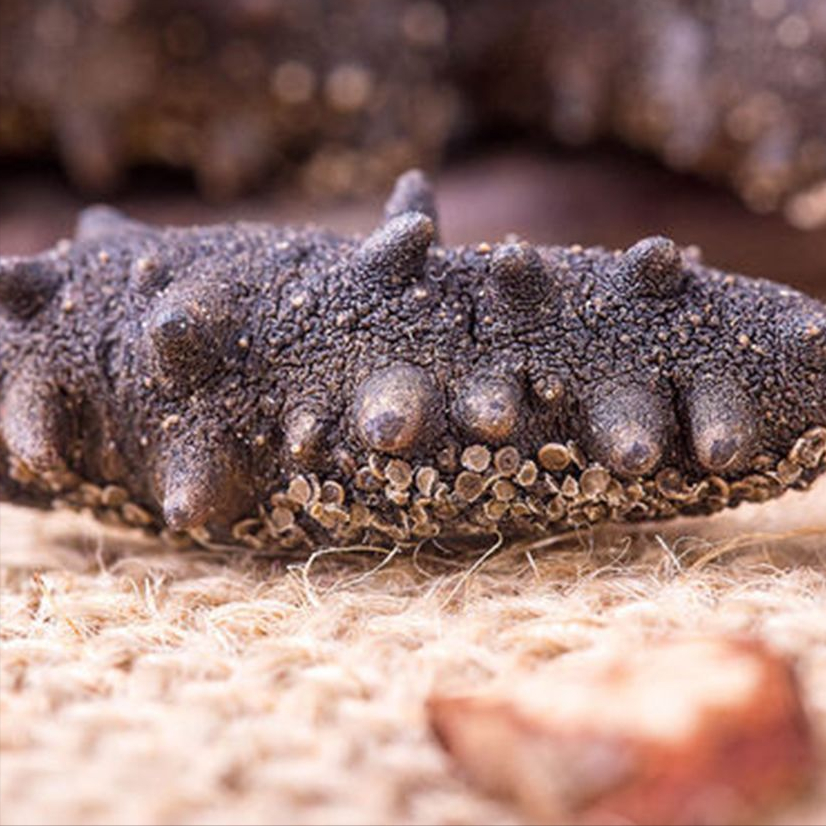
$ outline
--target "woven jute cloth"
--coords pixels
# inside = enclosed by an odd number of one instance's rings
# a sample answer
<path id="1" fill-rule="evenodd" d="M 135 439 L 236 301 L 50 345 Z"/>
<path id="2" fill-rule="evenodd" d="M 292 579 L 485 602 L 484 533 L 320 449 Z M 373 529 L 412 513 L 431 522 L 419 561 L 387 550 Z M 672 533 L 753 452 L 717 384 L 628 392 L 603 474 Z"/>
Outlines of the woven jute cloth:
<path id="1" fill-rule="evenodd" d="M 423 703 L 432 691 L 462 691 L 534 674 L 565 653 L 593 646 L 637 646 L 678 633 L 747 634 L 794 658 L 820 743 L 826 743 L 826 483 L 812 492 L 702 520 L 631 529 L 621 527 L 518 544 L 493 543 L 472 553 L 430 546 L 417 549 L 321 549 L 308 560 L 211 551 L 176 551 L 129 533 L 112 533 L 85 517 L 0 507 L 0 818 L 5 823 L 518 823 L 517 811 L 470 788 L 430 736 Z M 826 788 L 771 815 L 776 822 L 822 823 L 826 817 Z"/>

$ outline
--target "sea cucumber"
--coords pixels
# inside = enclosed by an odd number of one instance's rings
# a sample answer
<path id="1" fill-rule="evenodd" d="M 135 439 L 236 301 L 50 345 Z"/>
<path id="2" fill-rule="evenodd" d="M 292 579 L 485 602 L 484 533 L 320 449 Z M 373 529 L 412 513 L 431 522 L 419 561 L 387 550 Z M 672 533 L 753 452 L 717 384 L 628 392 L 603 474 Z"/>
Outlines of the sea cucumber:
<path id="1" fill-rule="evenodd" d="M 6 157 L 57 154 L 75 181 L 92 190 L 111 189 L 130 166 L 151 163 L 193 169 L 208 195 L 229 195 L 260 184 L 272 170 L 293 171 L 309 192 L 361 192 L 384 185 L 408 165 L 433 167 L 446 148 L 468 146 L 491 132 L 582 144 L 610 137 L 655 154 L 666 164 L 724 181 L 757 211 L 782 209 L 795 226 L 812 228 L 826 224 L 826 6 L 821 0 L 526 0 L 344 0 L 331 6 L 311 0 L 180 0 L 173 4 L 65 0 L 56 4 L 6 0 L 0 6 L 0 153 Z"/>
<path id="2" fill-rule="evenodd" d="M 321 229 L 244 224 L 154 229 L 102 206 L 81 213 L 75 238 L 37 256 L 0 258 L 0 499 L 48 508 L 55 501 L 173 535 L 259 547 L 297 547 L 319 542 L 414 541 L 439 535 L 569 529 L 610 520 L 630 521 L 703 513 L 805 487 L 826 467 L 826 307 L 788 287 L 718 271 L 664 237 L 645 238 L 624 251 L 578 247 L 537 247 L 516 239 L 456 248 L 441 245 L 433 193 L 423 173 L 413 170 L 399 178 L 378 228 L 366 238 L 343 237 Z"/>

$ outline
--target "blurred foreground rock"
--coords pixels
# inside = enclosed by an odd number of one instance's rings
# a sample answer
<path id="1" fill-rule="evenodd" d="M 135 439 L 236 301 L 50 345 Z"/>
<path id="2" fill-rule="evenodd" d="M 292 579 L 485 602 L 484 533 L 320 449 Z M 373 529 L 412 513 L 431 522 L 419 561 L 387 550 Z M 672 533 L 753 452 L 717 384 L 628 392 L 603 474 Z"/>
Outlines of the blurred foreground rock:
<path id="1" fill-rule="evenodd" d="M 816 774 L 813 738 L 792 665 L 756 640 L 701 638 L 665 642 L 644 650 L 597 648 L 556 662 L 551 669 L 520 682 L 512 678 L 499 689 L 476 695 L 433 695 L 427 708 L 433 732 L 471 782 L 496 795 L 515 801 L 526 819 L 536 822 L 671 824 L 730 824 L 764 819 L 771 807 L 805 788 Z"/>

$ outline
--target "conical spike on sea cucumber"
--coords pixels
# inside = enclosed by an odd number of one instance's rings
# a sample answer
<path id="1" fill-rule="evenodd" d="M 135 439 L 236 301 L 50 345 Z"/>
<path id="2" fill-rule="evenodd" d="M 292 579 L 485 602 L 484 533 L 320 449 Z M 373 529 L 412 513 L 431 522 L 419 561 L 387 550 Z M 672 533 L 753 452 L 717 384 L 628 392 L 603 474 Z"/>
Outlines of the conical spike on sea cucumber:
<path id="1" fill-rule="evenodd" d="M 207 447 L 201 438 L 186 438 L 167 446 L 168 461 L 163 471 L 160 498 L 165 522 L 172 530 L 181 531 L 202 527 L 208 523 L 227 524 L 247 506 L 248 491 L 240 481 L 242 477 L 235 449 L 231 447 L 213 446 Z"/>
<path id="2" fill-rule="evenodd" d="M 36 368 L 24 369 L 6 387 L 0 406 L 0 434 L 9 452 L 34 472 L 40 474 L 65 468 L 70 423 L 60 392 L 48 379 L 38 379 Z"/>
<path id="3" fill-rule="evenodd" d="M 362 383 L 357 392 L 354 408 L 355 426 L 360 439 L 372 449 L 391 454 L 403 454 L 425 445 L 429 436 L 441 420 L 442 403 L 439 394 L 427 373 L 421 368 L 406 364 L 400 364 L 377 371 Z"/>
<path id="4" fill-rule="evenodd" d="M 102 204 L 95 204 L 81 211 L 76 222 L 74 236 L 76 240 L 82 241 L 95 240 L 127 233 L 150 233 L 154 231 L 150 226 L 130 218 L 118 209 Z"/>
<path id="5" fill-rule="evenodd" d="M 613 271 L 613 280 L 619 290 L 626 294 L 660 298 L 674 297 L 682 291 L 685 281 L 681 251 L 671 239 L 661 236 L 654 236 L 641 240 L 626 250 L 622 255 Z"/>
<path id="6" fill-rule="evenodd" d="M 526 243 L 514 243 L 500 245 L 492 255 L 489 267 L 496 286 L 497 295 L 505 302 L 516 309 L 529 311 L 546 301 L 552 290 L 553 282 L 539 254 L 534 247 Z"/>
<path id="7" fill-rule="evenodd" d="M 687 391 L 686 405 L 689 421 L 691 444 L 694 455 L 701 466 L 712 473 L 736 470 L 746 465 L 754 449 L 756 437 L 756 424 L 745 396 L 731 381 L 722 377 L 718 379 L 707 378 L 698 382 Z"/>
<path id="8" fill-rule="evenodd" d="M 493 444 L 503 444 L 512 436 L 519 423 L 522 400 L 522 392 L 515 381 L 495 377 L 479 377 L 472 380 L 460 391 L 455 406 L 455 414 L 466 431 L 475 438 Z"/>
<path id="9" fill-rule="evenodd" d="M 184 306 L 160 306 L 147 323 L 147 332 L 162 373 L 185 379 L 209 372 L 219 356 L 216 338 L 209 322 L 195 314 L 192 310 Z"/>
<path id="10" fill-rule="evenodd" d="M 439 231 L 439 218 L 432 184 L 424 173 L 418 169 L 411 169 L 401 175 L 396 179 L 392 193 L 385 204 L 384 210 L 385 222 L 407 212 L 417 212 L 425 215 L 430 218 L 433 223 L 435 230 L 434 240 L 438 241 Z"/>
<path id="11" fill-rule="evenodd" d="M 389 220 L 365 239 L 355 254 L 353 262 L 354 271 L 363 282 L 371 286 L 394 289 L 406 286 L 422 276 L 426 265 L 428 250 L 435 237 L 434 222 L 426 215 L 419 212 L 406 212 Z"/>
<path id="12" fill-rule="evenodd" d="M 637 477 L 650 474 L 660 463 L 665 451 L 671 415 L 668 402 L 654 389 L 644 386 L 605 383 L 593 393 L 594 402 L 587 406 L 588 434 L 587 440 L 595 456 L 615 472 L 626 477 Z"/>

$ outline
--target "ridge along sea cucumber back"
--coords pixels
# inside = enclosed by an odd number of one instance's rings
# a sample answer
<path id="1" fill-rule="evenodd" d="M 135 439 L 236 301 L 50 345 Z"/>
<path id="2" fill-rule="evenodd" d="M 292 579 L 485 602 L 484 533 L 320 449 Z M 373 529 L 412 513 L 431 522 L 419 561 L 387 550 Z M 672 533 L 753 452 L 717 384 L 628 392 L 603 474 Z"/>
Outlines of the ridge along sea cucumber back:
<path id="1" fill-rule="evenodd" d="M 422 173 L 412 171 L 399 178 L 380 227 L 364 240 L 316 229 L 239 224 L 164 230 L 137 223 L 101 206 L 83 212 L 75 239 L 35 257 L 0 259 L 0 493 L 3 499 L 45 507 L 57 500 L 138 526 L 256 547 L 294 547 L 321 541 L 412 541 L 436 535 L 559 530 L 611 520 L 632 521 L 711 512 L 744 501 L 760 501 L 810 484 L 826 463 L 826 307 L 787 287 L 714 270 L 664 237 L 645 238 L 624 252 L 511 242 L 454 248 L 439 245 L 434 196 Z"/>

